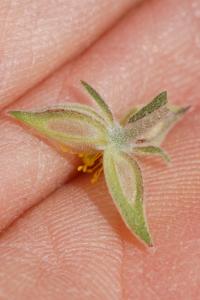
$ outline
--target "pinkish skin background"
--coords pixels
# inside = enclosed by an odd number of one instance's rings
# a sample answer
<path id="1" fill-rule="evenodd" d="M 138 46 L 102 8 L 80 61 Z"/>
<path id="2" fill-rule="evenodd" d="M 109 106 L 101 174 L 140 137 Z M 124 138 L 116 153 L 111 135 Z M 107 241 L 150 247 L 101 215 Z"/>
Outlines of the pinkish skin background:
<path id="1" fill-rule="evenodd" d="M 133 0 L 74 0 L 60 1 L 46 0 L 34 1 L 0 0 L 0 103 L 2 111 L 0 125 L 0 226 L 1 230 L 0 245 L 0 300 L 19 300 L 67 300 L 158 300 L 193 300 L 200 299 L 200 118 L 200 4 L 199 0 L 165 0 L 143 1 L 137 6 Z M 126 229 L 113 205 L 102 178 L 96 185 L 91 185 L 88 176 L 76 176 L 75 171 L 76 160 L 70 156 L 63 157 L 51 147 L 5 116 L 5 110 L 17 108 L 32 109 L 70 101 L 91 103 L 79 84 L 80 79 L 86 80 L 102 94 L 117 116 L 133 105 L 145 103 L 162 90 L 167 90 L 171 103 L 192 106 L 191 110 L 169 134 L 163 145 L 172 158 L 172 163 L 167 167 L 158 159 L 150 158 L 141 160 L 145 181 L 145 197 L 148 220 L 155 243 L 155 249 L 146 252 Z"/>

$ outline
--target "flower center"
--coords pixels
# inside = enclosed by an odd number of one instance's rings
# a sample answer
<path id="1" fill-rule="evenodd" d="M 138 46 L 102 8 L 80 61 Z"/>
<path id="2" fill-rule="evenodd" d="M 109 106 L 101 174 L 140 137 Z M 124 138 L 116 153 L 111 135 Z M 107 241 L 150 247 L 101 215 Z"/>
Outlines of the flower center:
<path id="1" fill-rule="evenodd" d="M 126 136 L 124 128 L 119 125 L 120 124 L 115 124 L 115 126 L 114 126 L 108 130 L 109 144 L 111 144 L 115 146 L 117 148 L 121 150 L 126 150 L 124 149 L 128 148 L 129 143 L 129 139 L 128 136 Z"/>

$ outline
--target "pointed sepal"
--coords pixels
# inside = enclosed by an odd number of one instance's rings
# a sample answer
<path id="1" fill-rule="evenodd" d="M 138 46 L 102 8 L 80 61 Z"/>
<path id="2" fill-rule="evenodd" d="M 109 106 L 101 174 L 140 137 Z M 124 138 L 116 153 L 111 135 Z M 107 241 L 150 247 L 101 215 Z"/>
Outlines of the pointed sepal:
<path id="1" fill-rule="evenodd" d="M 112 113 L 110 109 L 106 103 L 97 91 L 87 83 L 85 81 L 81 81 L 82 84 L 86 90 L 95 101 L 102 113 L 105 119 L 106 120 L 111 123 L 113 122 L 113 118 Z"/>
<path id="2" fill-rule="evenodd" d="M 143 107 L 131 116 L 130 117 L 128 121 L 128 123 L 136 122 L 137 121 L 151 114 L 161 108 L 165 105 L 167 104 L 167 92 L 165 91 L 163 92 L 162 92 L 157 96 L 149 103 Z"/>
<path id="3" fill-rule="evenodd" d="M 162 92 L 156 97 L 148 104 L 142 108 L 132 115 L 128 121 L 127 126 L 126 124 L 127 135 L 135 139 L 142 137 L 153 127 L 159 122 L 164 119 L 167 118 L 170 111 L 167 106 L 167 94 L 166 92 Z"/>
<path id="4" fill-rule="evenodd" d="M 177 107 L 169 106 L 169 111 L 167 117 L 162 119 L 156 124 L 148 131 L 146 133 L 143 137 L 147 140 L 145 141 L 152 143 L 156 145 L 160 145 L 165 138 L 168 133 L 184 115 L 189 109 L 190 108 L 189 106 L 184 108 L 185 107 Z"/>
<path id="5" fill-rule="evenodd" d="M 125 223 L 130 230 L 135 235 L 146 244 L 150 246 L 152 245 L 152 241 L 145 216 L 144 206 L 143 199 L 143 184 L 141 172 L 139 166 L 135 160 L 134 160 L 128 155 L 122 152 L 120 152 L 112 148 L 107 148 L 104 153 L 103 164 L 105 177 L 108 188 L 114 202 Z"/>
<path id="6" fill-rule="evenodd" d="M 36 131 L 40 135 L 48 139 L 56 144 L 56 145 L 65 146 L 70 149 L 80 152 L 87 152 L 91 150 L 95 150 L 100 148 L 106 144 L 106 129 L 103 123 L 95 117 L 93 112 L 89 111 L 89 113 L 87 114 L 80 111 L 80 108 L 76 109 L 73 105 L 69 109 L 65 108 L 55 108 L 40 112 L 11 111 L 9 114 L 22 123 L 28 126 Z"/>
<path id="7" fill-rule="evenodd" d="M 134 151 L 135 154 L 142 155 L 154 155 L 159 156 L 165 160 L 167 162 L 171 161 L 170 160 L 170 159 L 166 152 L 162 149 L 159 147 L 150 145 L 148 146 L 142 146 L 134 147 L 133 151 Z"/>

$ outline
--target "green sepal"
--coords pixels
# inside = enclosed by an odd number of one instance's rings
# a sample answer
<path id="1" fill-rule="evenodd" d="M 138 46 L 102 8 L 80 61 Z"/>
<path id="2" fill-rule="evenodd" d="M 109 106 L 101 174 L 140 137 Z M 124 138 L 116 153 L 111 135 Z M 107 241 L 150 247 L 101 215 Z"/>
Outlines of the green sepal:
<path id="1" fill-rule="evenodd" d="M 142 146 L 134 147 L 134 152 L 135 154 L 144 155 L 157 155 L 164 159 L 166 162 L 170 162 L 170 158 L 169 157 L 165 152 L 164 150 L 159 147 L 150 145 L 148 146 Z"/>
<path id="2" fill-rule="evenodd" d="M 143 118 L 149 114 L 150 114 L 157 110 L 163 106 L 167 103 L 167 93 L 168 92 L 164 91 L 157 96 L 149 103 L 142 108 L 136 113 L 131 116 L 128 122 L 129 123 L 135 122 Z"/>
<path id="3" fill-rule="evenodd" d="M 113 148 L 109 148 L 104 151 L 103 164 L 105 177 L 108 188 L 114 202 L 126 225 L 130 230 L 134 234 L 147 245 L 152 246 L 152 241 L 147 224 L 145 216 L 143 201 L 143 184 L 141 172 L 138 163 L 125 153 L 119 152 Z M 127 177 L 135 188 L 135 193 L 131 193 L 125 189 L 131 187 L 126 184 Z M 120 171 L 120 165 L 125 166 L 127 167 Z"/>
<path id="4" fill-rule="evenodd" d="M 183 116 L 188 110 L 190 107 L 191 106 L 185 107 L 181 107 L 171 106 L 171 105 L 167 108 L 169 108 L 169 111 L 166 117 L 166 118 L 161 119 L 159 122 L 152 127 L 150 129 L 144 136 L 147 142 L 152 143 L 159 146 L 162 142 L 168 133 L 172 128 Z"/>
<path id="5" fill-rule="evenodd" d="M 82 85 L 83 85 L 86 90 L 95 101 L 102 112 L 106 120 L 112 123 L 113 121 L 113 116 L 111 111 L 108 106 L 97 91 L 87 83 L 85 81 L 81 80 Z"/>
<path id="6" fill-rule="evenodd" d="M 126 131 L 126 136 L 135 140 L 139 138 L 145 138 L 145 134 L 149 132 L 154 126 L 162 120 L 168 117 L 170 111 L 167 106 L 167 94 L 168 93 L 164 92 L 160 94 L 156 97 L 155 99 L 148 104 L 139 110 L 134 114 L 132 116 L 125 127 Z"/>
<path id="7" fill-rule="evenodd" d="M 86 114 L 74 109 L 65 109 L 60 107 L 40 112 L 11 111 L 8 113 L 11 115 L 17 120 L 35 130 L 40 135 L 45 137 L 59 145 L 69 147 L 69 149 L 79 150 L 83 152 L 90 150 L 95 150 L 101 147 L 107 143 L 107 132 L 105 126 L 98 119 Z"/>

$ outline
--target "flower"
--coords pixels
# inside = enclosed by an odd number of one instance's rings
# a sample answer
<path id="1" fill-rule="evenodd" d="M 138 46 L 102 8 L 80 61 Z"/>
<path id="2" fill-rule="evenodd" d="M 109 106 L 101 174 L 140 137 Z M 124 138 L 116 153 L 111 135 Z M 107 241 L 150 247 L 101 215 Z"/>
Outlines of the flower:
<path id="1" fill-rule="evenodd" d="M 93 173 L 92 182 L 96 182 L 102 171 L 104 172 L 106 184 L 113 200 L 126 225 L 141 241 L 150 246 L 152 245 L 152 240 L 145 216 L 143 197 L 143 183 L 141 170 L 137 161 L 137 155 L 158 155 L 166 161 L 169 161 L 169 157 L 159 146 L 166 134 L 176 121 L 183 115 L 187 108 L 170 108 L 167 104 L 167 92 L 162 92 L 149 103 L 140 109 L 133 108 L 119 123 L 114 117 L 109 107 L 102 98 L 90 85 L 83 81 L 80 82 L 95 101 L 99 111 L 87 105 L 79 104 L 69 103 L 64 106 L 58 106 L 42 111 L 35 112 L 19 111 L 9 111 L 10 115 L 35 130 L 41 135 L 52 141 L 60 147 L 61 151 L 69 151 L 78 155 L 82 159 L 82 164 L 78 167 L 78 171 L 89 173 Z"/>

